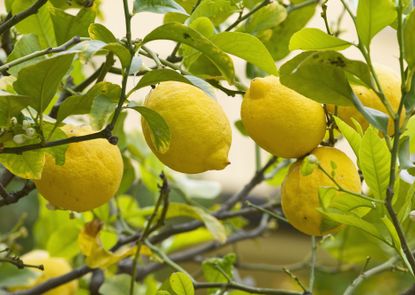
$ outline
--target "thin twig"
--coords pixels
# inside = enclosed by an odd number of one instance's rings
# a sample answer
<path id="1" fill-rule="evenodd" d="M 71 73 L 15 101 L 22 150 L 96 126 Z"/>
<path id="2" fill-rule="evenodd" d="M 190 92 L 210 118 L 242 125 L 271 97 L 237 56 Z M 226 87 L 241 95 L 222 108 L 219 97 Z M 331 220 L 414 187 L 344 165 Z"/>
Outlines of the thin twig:
<path id="1" fill-rule="evenodd" d="M 317 237 L 313 236 L 311 238 L 311 250 L 310 269 L 309 287 L 308 289 L 311 294 L 313 293 L 314 286 L 315 280 L 315 273 L 317 262 L 317 245 L 316 238 Z"/>
<path id="2" fill-rule="evenodd" d="M 344 295 L 352 295 L 358 286 L 366 279 L 382 272 L 394 269 L 395 266 L 394 266 L 397 261 L 397 257 L 393 257 L 384 263 L 370 269 L 360 274 L 347 288 L 344 293 Z"/>
<path id="3" fill-rule="evenodd" d="M 47 0 L 38 0 L 31 6 L 25 10 L 17 14 L 12 16 L 4 21 L 0 26 L 0 35 L 11 28 L 13 26 L 20 22 L 31 15 L 36 14 L 39 9 L 44 5 L 46 4 Z"/>
<path id="4" fill-rule="evenodd" d="M 26 196 L 32 191 L 34 190 L 35 186 L 33 182 L 31 181 L 26 181 L 26 182 L 22 189 L 16 192 L 10 193 L 7 194 L 10 195 L 6 198 L 0 199 L 0 207 L 14 203 L 18 202 L 20 199 Z"/>
<path id="5" fill-rule="evenodd" d="M 169 189 L 168 182 L 166 177 L 163 172 L 160 176 L 162 183 L 159 187 L 160 191 L 158 199 L 154 208 L 154 210 L 148 221 L 146 226 L 140 237 L 136 242 L 137 249 L 135 252 L 132 265 L 132 271 L 130 289 L 130 295 L 134 294 L 135 279 L 138 262 L 139 254 L 144 242 L 150 234 L 163 224 L 166 212 L 167 212 L 167 208 L 169 193 Z M 159 214 L 159 208 L 163 205 L 162 214 L 161 212 L 160 218 L 155 227 L 153 223 Z"/>
<path id="6" fill-rule="evenodd" d="M 246 14 L 245 15 L 241 15 L 237 20 L 226 28 L 225 31 L 230 31 L 237 26 L 242 22 L 254 14 L 262 8 L 272 3 L 274 1 L 270 0 L 265 0 L 251 10 Z"/>
<path id="7" fill-rule="evenodd" d="M 76 36 L 71 39 L 58 47 L 51 48 L 47 48 L 42 50 L 36 51 L 30 54 L 24 56 L 20 58 L 14 60 L 1 66 L 0 67 L 0 72 L 6 70 L 10 69 L 12 67 L 37 57 L 49 54 L 61 52 L 65 51 L 74 45 L 80 42 L 81 40 L 80 36 Z"/>

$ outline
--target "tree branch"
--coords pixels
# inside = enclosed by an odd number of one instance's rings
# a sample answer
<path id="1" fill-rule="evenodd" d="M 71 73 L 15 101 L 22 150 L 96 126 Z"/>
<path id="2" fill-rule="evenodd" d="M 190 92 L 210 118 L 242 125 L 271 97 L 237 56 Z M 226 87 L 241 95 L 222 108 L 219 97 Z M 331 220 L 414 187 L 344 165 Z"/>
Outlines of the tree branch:
<path id="1" fill-rule="evenodd" d="M 41 56 L 48 54 L 61 52 L 65 51 L 74 45 L 80 42 L 81 40 L 80 36 L 76 36 L 71 39 L 58 47 L 51 48 L 47 48 L 42 50 L 36 51 L 30 54 L 24 56 L 20 58 L 14 60 L 1 66 L 0 67 L 0 72 L 10 69 L 12 67 L 27 61 L 35 58 Z"/>
<path id="2" fill-rule="evenodd" d="M 31 6 L 25 10 L 5 20 L 0 26 L 0 35 L 2 34 L 13 26 L 33 14 L 36 14 L 39 9 L 48 1 L 46 0 L 39 0 L 36 2 Z"/>
<path id="3" fill-rule="evenodd" d="M 259 226 L 254 229 L 249 231 L 241 230 L 235 233 L 228 238 L 225 243 L 221 244 L 215 241 L 211 242 L 175 253 L 168 256 L 169 260 L 176 262 L 180 262 L 187 261 L 193 259 L 197 256 L 207 252 L 211 251 L 245 240 L 254 238 L 259 236 L 265 232 L 267 228 L 268 221 L 268 217 L 264 217 L 261 222 Z M 161 269 L 166 266 L 164 261 L 164 263 L 152 263 L 141 268 L 137 268 L 136 279 L 138 281 L 143 279 L 149 274 Z M 120 272 L 125 273 L 132 274 L 132 265 L 131 261 L 126 261 L 120 265 Z"/>
<path id="4" fill-rule="evenodd" d="M 88 273 L 89 273 L 95 270 L 86 266 L 82 266 L 66 274 L 49 280 L 31 289 L 12 293 L 16 295 L 37 295 L 81 277 Z M 168 234 L 162 234 L 162 236 L 156 235 L 152 238 L 148 239 L 154 243 L 159 242 L 175 234 L 175 233 L 189 231 L 204 225 L 198 222 L 195 227 L 195 222 L 192 222 L 185 223 L 191 225 L 186 228 L 186 226 L 181 227 L 181 231 L 172 231 Z M 255 213 L 257 210 L 250 208 L 245 208 L 241 210 L 223 213 L 220 219 L 226 219 L 238 216 L 246 216 L 244 215 Z M 189 256 L 193 257 L 199 253 L 204 253 L 207 251 L 215 249 L 219 245 L 215 242 L 210 244 L 204 245 L 200 248 L 193 248 L 188 251 L 192 251 Z M 135 235 L 133 240 L 129 238 L 119 242 L 110 251 L 115 251 L 124 245 L 135 241 L 139 236 Z M 227 244 L 235 240 L 242 240 L 241 236 L 234 236 L 228 237 Z M 250 231 L 249 234 L 244 233 L 248 239 L 253 237 L 251 236 L 256 232 Z M 185 254 L 172 254 L 172 257 L 177 257 L 178 261 L 180 261 L 180 256 Z M 137 274 L 137 278 L 142 278 L 142 272 L 140 269 Z M 151 271 L 152 272 L 156 271 L 158 269 Z"/>
<path id="5" fill-rule="evenodd" d="M 26 181 L 26 182 L 22 189 L 16 192 L 12 193 L 8 193 L 6 192 L 8 196 L 6 197 L 3 196 L 3 199 L 0 199 L 0 207 L 14 203 L 18 202 L 20 199 L 28 195 L 31 191 L 35 189 L 35 187 L 34 183 L 30 181 Z"/>
<path id="6" fill-rule="evenodd" d="M 274 1 L 270 0 L 264 0 L 264 1 L 251 10 L 246 14 L 245 15 L 241 15 L 237 20 L 226 28 L 225 31 L 230 31 L 237 26 L 242 22 L 254 14 L 259 10 L 264 7 L 272 3 Z"/>
<path id="7" fill-rule="evenodd" d="M 344 295 L 352 295 L 356 288 L 366 279 L 370 277 L 385 271 L 390 270 L 394 268 L 397 261 L 397 257 L 393 257 L 384 263 L 374 267 L 373 268 L 361 273 L 347 288 L 344 293 Z"/>

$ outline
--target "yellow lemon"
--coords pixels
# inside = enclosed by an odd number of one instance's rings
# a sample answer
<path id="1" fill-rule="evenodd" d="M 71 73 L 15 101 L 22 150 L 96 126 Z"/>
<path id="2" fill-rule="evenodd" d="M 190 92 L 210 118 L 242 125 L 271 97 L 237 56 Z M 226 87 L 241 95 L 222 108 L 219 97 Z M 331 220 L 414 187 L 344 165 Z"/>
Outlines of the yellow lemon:
<path id="1" fill-rule="evenodd" d="M 123 162 L 121 154 L 117 146 L 111 144 L 105 139 L 97 139 L 70 144 L 65 155 L 65 163 L 62 167 L 56 164 L 52 156 L 47 155 L 45 165 L 43 169 L 41 179 L 34 181 L 38 191 L 45 198 L 53 205 L 59 208 L 81 212 L 94 209 L 102 205 L 115 195 L 118 189 L 123 175 Z M 68 136 L 77 136 L 89 134 L 93 132 L 89 127 L 76 127 L 67 125 L 62 128 Z"/>
<path id="2" fill-rule="evenodd" d="M 397 112 L 401 98 L 401 80 L 392 70 L 384 66 L 377 65 L 375 70 L 383 91 L 391 106 L 394 112 Z M 364 106 L 378 110 L 387 114 L 386 108 L 382 103 L 380 99 L 373 90 L 369 89 L 362 85 L 352 85 L 353 90 Z M 355 127 L 352 121 L 352 117 L 361 125 L 364 131 L 368 127 L 368 123 L 361 113 L 353 106 L 338 106 L 338 111 L 337 115 L 350 126 Z M 388 127 L 388 131 L 389 135 L 393 135 L 394 131 L 393 124 L 393 120 L 389 118 Z M 329 111 L 334 113 L 334 106 L 329 106 Z M 401 119 L 401 123 L 403 122 L 404 118 L 402 115 Z"/>
<path id="3" fill-rule="evenodd" d="M 34 272 L 36 272 L 40 274 L 35 280 L 27 285 L 21 287 L 13 288 L 13 290 L 22 290 L 31 288 L 40 284 L 52 278 L 58 277 L 71 271 L 72 269 L 68 262 L 64 258 L 50 257 L 48 252 L 41 250 L 34 250 L 22 256 L 21 258 L 25 264 L 34 265 L 43 265 L 44 269 L 43 271 L 35 268 L 29 268 Z M 77 281 L 72 281 L 67 283 L 42 294 L 47 295 L 72 295 L 76 294 L 78 287 Z"/>
<path id="4" fill-rule="evenodd" d="M 272 154 L 276 156 L 287 158 L 298 158 L 308 153 L 318 146 L 325 134 L 326 126 L 325 113 L 321 105 L 282 85 L 277 77 L 271 76 L 263 78 L 257 78 L 252 80 L 250 87 L 243 100 L 241 110 L 241 116 L 243 124 L 247 132 L 254 141 L 261 147 Z"/>
<path id="5" fill-rule="evenodd" d="M 219 104 L 197 87 L 185 83 L 169 81 L 160 83 L 155 89 L 151 91 L 145 101 L 145 106 L 159 113 L 164 119 L 169 127 L 171 136 L 170 144 L 167 150 L 162 152 L 157 149 L 154 145 L 151 138 L 151 131 L 146 121 L 142 119 L 143 132 L 146 140 L 149 146 L 156 156 L 167 166 L 177 171 L 185 173 L 200 173 L 209 170 L 220 170 L 225 168 L 229 164 L 228 155 L 231 142 L 231 130 L 229 122 Z"/>
<path id="6" fill-rule="evenodd" d="M 333 181 L 319 168 L 314 169 L 312 173 L 304 176 L 301 172 L 302 159 L 291 166 L 281 188 L 281 200 L 283 212 L 290 224 L 300 231 L 310 235 L 320 236 L 337 231 L 340 225 L 329 221 L 316 209 L 321 207 L 319 196 L 319 187 L 336 187 Z M 361 184 L 358 172 L 353 162 L 341 151 L 335 148 L 327 147 L 319 147 L 311 152 L 317 159 L 322 168 L 330 175 L 334 175 L 333 177 L 340 186 L 344 189 L 357 193 L 361 193 Z M 363 213 L 369 212 L 365 208 Z M 340 197 L 345 196 L 340 194 Z"/>

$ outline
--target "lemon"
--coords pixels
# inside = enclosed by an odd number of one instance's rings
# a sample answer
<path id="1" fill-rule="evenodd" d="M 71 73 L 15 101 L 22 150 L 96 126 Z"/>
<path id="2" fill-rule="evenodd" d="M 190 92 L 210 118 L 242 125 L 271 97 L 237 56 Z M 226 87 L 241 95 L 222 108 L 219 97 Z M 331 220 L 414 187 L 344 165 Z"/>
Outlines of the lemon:
<path id="1" fill-rule="evenodd" d="M 121 154 L 117 146 L 112 145 L 105 139 L 95 139 L 93 140 L 74 143 L 69 144 L 68 148 L 65 155 L 65 164 L 62 166 L 56 165 L 53 156 L 47 155 L 41 178 L 42 179 L 34 181 L 39 193 L 53 205 L 59 208 L 81 212 L 94 209 L 107 202 L 118 190 L 123 174 L 123 162 Z M 89 127 L 75 127 L 67 125 L 62 128 L 68 137 L 89 134 L 93 132 Z"/>
<path id="2" fill-rule="evenodd" d="M 43 265 L 44 269 L 43 271 L 35 268 L 29 268 L 34 272 L 36 272 L 40 274 L 34 281 L 25 286 L 13 288 L 14 291 L 28 289 L 38 285 L 52 278 L 58 277 L 71 271 L 72 269 L 68 262 L 65 259 L 56 257 L 50 257 L 48 252 L 41 250 L 34 250 L 22 256 L 21 258 L 25 264 L 32 265 Z M 76 294 L 76 290 L 78 289 L 78 285 L 76 281 L 72 281 L 67 283 L 42 294 L 47 295 L 72 295 Z"/>
<path id="3" fill-rule="evenodd" d="M 169 127 L 171 136 L 170 144 L 167 150 L 162 152 L 155 147 L 151 139 L 151 131 L 146 121 L 142 119 L 143 132 L 147 143 L 156 156 L 167 166 L 177 171 L 185 173 L 200 173 L 209 170 L 220 170 L 225 168 L 229 164 L 228 155 L 231 142 L 231 130 L 229 122 L 219 104 L 197 87 L 181 82 L 168 81 L 160 83 L 154 90 L 152 90 L 146 99 L 144 105 L 149 108 L 159 113 L 164 119 Z"/>
<path id="4" fill-rule="evenodd" d="M 375 69 L 378 79 L 381 85 L 382 89 L 394 112 L 397 112 L 401 98 L 401 82 L 399 77 L 390 69 L 384 66 L 377 65 Z M 369 89 L 362 85 L 352 85 L 352 89 L 364 106 L 378 110 L 387 114 L 386 108 L 382 103 L 380 99 L 373 90 Z M 351 126 L 354 127 L 352 120 L 353 117 L 362 127 L 364 131 L 367 128 L 369 124 L 360 112 L 353 106 L 338 106 L 338 112 L 337 114 L 340 118 Z M 388 127 L 388 134 L 393 135 L 394 131 L 393 120 L 389 118 Z M 334 114 L 334 107 L 330 106 L 328 110 Z M 401 123 L 403 123 L 404 118 L 402 115 L 401 119 Z"/>
<path id="5" fill-rule="evenodd" d="M 320 187 L 336 187 L 332 180 L 319 168 L 314 169 L 311 174 L 305 176 L 301 172 L 302 159 L 291 166 L 281 188 L 281 198 L 282 208 L 285 215 L 290 224 L 300 231 L 309 235 L 319 236 L 334 232 L 338 230 L 341 225 L 327 221 L 317 209 L 321 207 L 318 191 Z M 331 175 L 334 173 L 334 178 L 339 185 L 344 189 L 357 193 L 361 193 L 361 184 L 358 172 L 353 162 L 341 151 L 335 148 L 329 147 L 319 147 L 311 152 L 318 160 L 322 168 Z M 368 213 L 365 209 L 362 213 Z"/>
<path id="6" fill-rule="evenodd" d="M 276 156 L 287 158 L 298 158 L 308 153 L 318 146 L 325 134 L 326 126 L 325 113 L 321 105 L 282 85 L 277 77 L 271 76 L 263 78 L 256 78 L 252 80 L 250 87 L 243 99 L 241 110 L 241 118 L 244 126 L 247 132 L 254 141 L 261 147 L 272 154 Z"/>

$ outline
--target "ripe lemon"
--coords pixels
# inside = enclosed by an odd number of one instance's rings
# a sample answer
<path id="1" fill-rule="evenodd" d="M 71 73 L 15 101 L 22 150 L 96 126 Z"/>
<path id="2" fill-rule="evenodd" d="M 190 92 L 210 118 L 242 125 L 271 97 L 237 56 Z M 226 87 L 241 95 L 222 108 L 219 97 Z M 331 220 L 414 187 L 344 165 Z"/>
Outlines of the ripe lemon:
<path id="1" fill-rule="evenodd" d="M 49 155 L 46 156 L 46 161 L 42 173 L 41 179 L 34 181 L 38 191 L 45 198 L 53 205 L 59 208 L 81 212 L 94 209 L 106 203 L 118 190 L 123 174 L 123 162 L 121 154 L 117 146 L 112 145 L 105 139 L 97 139 L 70 144 L 65 155 L 65 164 L 62 166 L 56 165 L 53 157 Z M 62 128 L 68 136 L 78 136 L 92 133 L 93 131 L 88 127 L 76 127 L 67 125 Z"/>
<path id="2" fill-rule="evenodd" d="M 50 257 L 48 252 L 41 250 L 34 250 L 22 256 L 21 258 L 25 264 L 34 265 L 44 265 L 44 271 L 33 268 L 29 268 L 34 272 L 40 273 L 40 276 L 36 277 L 33 282 L 31 282 L 27 285 L 21 287 L 13 288 L 13 291 L 28 289 L 38 285 L 52 278 L 60 276 L 67 273 L 71 271 L 72 269 L 68 262 L 64 258 Z M 72 281 L 67 283 L 42 294 L 47 295 L 75 295 L 78 288 L 78 285 L 76 281 Z"/>
<path id="3" fill-rule="evenodd" d="M 384 66 L 377 65 L 375 70 L 383 91 L 391 106 L 395 113 L 397 112 L 401 98 L 401 82 L 400 77 L 395 74 L 392 70 Z M 387 114 L 386 108 L 382 103 L 380 99 L 373 90 L 369 89 L 362 85 L 352 85 L 353 90 L 364 106 L 378 110 Z M 338 106 L 338 111 L 337 115 L 344 121 L 351 126 L 354 127 L 354 125 L 351 118 L 353 118 L 362 126 L 363 130 L 367 129 L 369 124 L 360 112 L 353 106 Z M 393 135 L 394 131 L 393 120 L 389 118 L 388 127 L 388 134 Z M 334 114 L 334 106 L 330 106 L 328 110 Z M 402 115 L 401 119 L 401 123 L 403 122 L 404 118 Z"/>
<path id="4" fill-rule="evenodd" d="M 168 150 L 161 152 L 155 148 L 151 138 L 151 132 L 146 121 L 142 119 L 143 132 L 147 143 L 156 156 L 167 166 L 177 171 L 185 173 L 200 173 L 209 170 L 220 170 L 225 168 L 229 163 L 228 158 L 228 154 L 231 142 L 231 130 L 229 122 L 219 104 L 197 87 L 181 82 L 168 81 L 160 83 L 154 90 L 152 90 L 146 99 L 144 105 L 149 108 L 159 113 L 164 119 L 169 127 L 171 136 L 170 144 Z"/>
<path id="5" fill-rule="evenodd" d="M 264 78 L 256 78 L 252 80 L 250 87 L 243 99 L 241 110 L 241 118 L 244 126 L 247 132 L 254 141 L 265 150 L 276 156 L 287 158 L 298 158 L 308 153 L 318 146 L 325 134 L 326 126 L 326 122 L 323 107 L 319 104 L 286 87 L 280 83 L 279 79 L 273 76 L 269 76 Z"/>
<path id="6" fill-rule="evenodd" d="M 311 235 L 319 236 L 334 232 L 339 229 L 340 225 L 329 221 L 316 209 L 321 207 L 318 193 L 320 187 L 336 187 L 332 180 L 318 168 L 314 169 L 312 173 L 306 176 L 301 173 L 302 159 L 291 166 L 281 188 L 281 201 L 283 211 L 289 223 L 301 232 Z M 322 168 L 331 175 L 334 170 L 334 178 L 339 185 L 344 189 L 357 193 L 361 193 L 361 184 L 358 172 L 354 164 L 344 153 L 337 149 L 329 147 L 319 147 L 311 152 L 318 160 Z M 360 213 L 368 213 L 365 207 Z"/>

